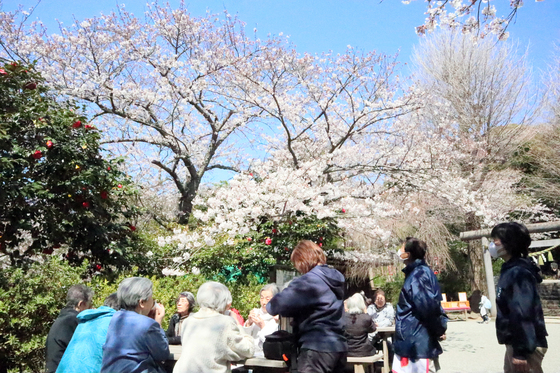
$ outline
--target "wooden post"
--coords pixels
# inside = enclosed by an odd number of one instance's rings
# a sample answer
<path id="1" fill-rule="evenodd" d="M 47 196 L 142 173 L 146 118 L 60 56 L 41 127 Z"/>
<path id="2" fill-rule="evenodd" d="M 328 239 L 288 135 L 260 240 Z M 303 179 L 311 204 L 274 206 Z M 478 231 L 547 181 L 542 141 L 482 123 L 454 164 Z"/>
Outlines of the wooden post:
<path id="1" fill-rule="evenodd" d="M 483 258 L 484 256 L 484 263 L 486 279 L 488 291 L 487 295 L 491 303 L 491 308 L 490 313 L 492 317 L 496 317 L 497 313 L 496 302 L 496 292 L 495 288 L 493 272 L 492 263 L 492 259 L 490 253 L 488 249 L 488 239 L 484 236 L 481 241 L 482 241 L 482 247 L 484 251 Z"/>

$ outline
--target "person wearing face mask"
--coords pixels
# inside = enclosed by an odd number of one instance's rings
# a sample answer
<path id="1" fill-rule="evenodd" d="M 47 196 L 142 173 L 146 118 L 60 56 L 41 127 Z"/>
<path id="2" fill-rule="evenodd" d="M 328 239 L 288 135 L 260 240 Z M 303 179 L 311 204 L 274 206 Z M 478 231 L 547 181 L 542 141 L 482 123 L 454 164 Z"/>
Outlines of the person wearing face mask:
<path id="1" fill-rule="evenodd" d="M 524 225 L 513 222 L 499 224 L 492 229 L 491 234 L 492 241 L 488 248 L 494 258 L 500 257 L 506 261 L 502 266 L 496 292 L 496 302 L 497 310 L 496 327 L 498 342 L 506 345 L 506 352 L 504 362 L 504 372 L 527 372 L 542 373 L 542 361 L 547 349 L 547 335 L 541 303 L 537 288 L 542 279 L 539 273 L 540 269 L 528 257 L 528 251 L 531 241 L 530 234 Z"/>
<path id="2" fill-rule="evenodd" d="M 399 298 L 397 306 L 395 331 L 393 345 L 395 353 L 392 366 L 392 371 L 397 373 L 436 372 L 439 368 L 438 356 L 443 352 L 438 340 L 444 340 L 447 327 L 447 317 L 441 305 L 442 298 L 439 284 L 434 274 L 424 260 L 427 250 L 426 243 L 416 238 L 408 237 L 398 252 L 399 259 L 407 266 L 402 270 L 405 274 L 405 280 Z"/>

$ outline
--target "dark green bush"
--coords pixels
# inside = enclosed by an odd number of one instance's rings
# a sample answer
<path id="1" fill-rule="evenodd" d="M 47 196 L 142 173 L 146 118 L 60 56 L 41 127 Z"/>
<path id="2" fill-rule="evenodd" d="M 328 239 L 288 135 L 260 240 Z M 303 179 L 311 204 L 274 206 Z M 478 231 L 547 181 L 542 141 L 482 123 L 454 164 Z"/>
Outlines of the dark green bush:
<path id="1" fill-rule="evenodd" d="M 47 260 L 43 263 L 36 263 L 26 268 L 7 268 L 0 272 L 0 343 L 0 372 L 3 364 L 5 369 L 9 369 L 38 372 L 45 370 L 45 347 L 46 337 L 52 324 L 65 304 L 65 299 L 68 288 L 75 284 L 83 282 L 82 277 L 87 269 L 87 261 L 80 267 L 71 267 L 66 263 L 53 258 Z"/>
<path id="2" fill-rule="evenodd" d="M 110 280 L 99 275 L 89 280 L 83 280 L 88 271 L 88 263 L 84 262 L 81 267 L 72 267 L 66 262 L 46 255 L 43 263 L 33 263 L 25 268 L 9 267 L 0 272 L 0 355 L 0 370 L 26 371 L 39 372 L 44 370 L 46 337 L 50 328 L 64 306 L 67 290 L 71 285 L 83 283 L 91 287 L 95 291 L 94 302 L 95 307 L 102 305 L 106 296 L 117 290 L 118 285 L 124 277 L 138 276 L 139 270 L 135 268 Z M 149 277 L 154 285 L 154 297 L 166 307 L 166 314 L 163 327 L 166 328 L 169 319 L 176 309 L 174 300 L 181 291 L 190 291 L 196 295 L 198 289 L 206 280 L 203 276 L 190 274 L 179 277 Z M 233 298 L 233 305 L 246 318 L 250 310 L 258 306 L 259 297 L 258 293 L 262 285 L 255 277 L 249 277 L 246 282 L 227 283 Z"/>

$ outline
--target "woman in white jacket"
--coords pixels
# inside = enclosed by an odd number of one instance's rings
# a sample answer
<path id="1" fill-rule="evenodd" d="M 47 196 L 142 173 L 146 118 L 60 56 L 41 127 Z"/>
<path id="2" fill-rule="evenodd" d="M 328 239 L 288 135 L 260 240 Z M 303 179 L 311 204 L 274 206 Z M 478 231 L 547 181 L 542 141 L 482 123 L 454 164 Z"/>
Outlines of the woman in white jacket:
<path id="1" fill-rule="evenodd" d="M 245 331 L 253 337 L 255 341 L 255 356 L 260 357 L 264 357 L 263 350 L 263 345 L 266 336 L 278 330 L 278 318 L 271 315 L 266 311 L 266 306 L 271 299 L 279 292 L 278 286 L 274 283 L 272 283 L 264 286 L 260 291 L 260 302 L 261 308 L 251 310 L 248 318 L 245 324 Z"/>
<path id="2" fill-rule="evenodd" d="M 227 373 L 231 372 L 230 362 L 242 360 L 254 356 L 254 341 L 252 337 L 244 332 L 242 328 L 235 319 L 227 315 L 231 306 L 232 300 L 231 294 L 225 285 L 215 282 L 207 282 L 199 288 L 196 300 L 200 308 L 199 312 L 193 314 L 187 318 L 182 327 L 182 350 L 181 355 L 174 368 L 173 373 Z"/>

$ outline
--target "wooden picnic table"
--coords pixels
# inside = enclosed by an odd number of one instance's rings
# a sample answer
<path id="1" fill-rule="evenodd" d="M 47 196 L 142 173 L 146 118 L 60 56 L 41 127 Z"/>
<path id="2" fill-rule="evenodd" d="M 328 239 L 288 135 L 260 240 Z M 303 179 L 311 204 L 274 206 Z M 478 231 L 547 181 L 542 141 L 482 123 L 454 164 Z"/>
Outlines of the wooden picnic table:
<path id="1" fill-rule="evenodd" d="M 394 325 L 389 327 L 378 327 L 376 330 L 380 336 L 383 340 L 382 345 L 383 343 L 383 364 L 382 373 L 390 373 L 391 369 L 391 363 L 389 360 L 389 352 L 387 340 L 395 331 Z"/>
<path id="2" fill-rule="evenodd" d="M 288 367 L 284 361 L 276 360 L 271 360 L 260 357 L 253 357 L 240 362 L 239 363 L 250 368 L 256 368 L 260 371 L 273 372 L 287 371 Z M 385 354 L 379 353 L 373 356 L 363 357 L 347 357 L 347 363 L 353 365 L 355 373 L 365 373 L 367 367 L 384 358 Z M 182 346 L 180 345 L 169 345 L 170 355 L 168 362 L 173 363 L 180 358 Z M 170 363 L 167 368 L 172 370 L 172 367 Z M 385 365 L 388 360 L 388 356 L 385 360 Z M 388 329 L 386 328 L 378 328 L 381 329 Z M 386 348 L 385 343 L 383 348 Z"/>

